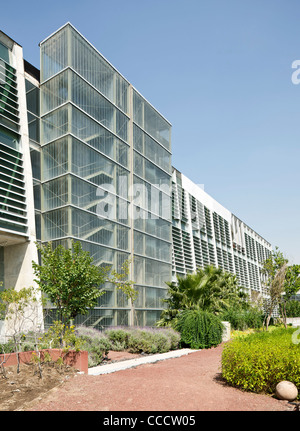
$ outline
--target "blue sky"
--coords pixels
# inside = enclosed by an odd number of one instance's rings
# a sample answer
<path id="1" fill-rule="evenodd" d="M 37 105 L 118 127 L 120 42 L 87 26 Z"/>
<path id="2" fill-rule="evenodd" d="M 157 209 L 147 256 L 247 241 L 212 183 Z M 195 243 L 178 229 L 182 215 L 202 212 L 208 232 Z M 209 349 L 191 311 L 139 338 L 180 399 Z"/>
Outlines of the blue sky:
<path id="1" fill-rule="evenodd" d="M 24 58 L 39 68 L 39 52 L 38 43 L 66 22 L 71 22 L 172 124 L 172 141 L 173 165 L 197 184 L 203 184 L 207 192 L 283 252 L 291 263 L 300 263 L 300 201 L 299 197 L 300 169 L 300 86 L 292 83 L 292 62 L 300 58 L 300 2 L 296 0 L 109 0 L 62 1 L 52 0 L 51 2 L 29 1 L 15 1 L 13 7 L 1 8 L 0 28 L 24 47 Z"/>

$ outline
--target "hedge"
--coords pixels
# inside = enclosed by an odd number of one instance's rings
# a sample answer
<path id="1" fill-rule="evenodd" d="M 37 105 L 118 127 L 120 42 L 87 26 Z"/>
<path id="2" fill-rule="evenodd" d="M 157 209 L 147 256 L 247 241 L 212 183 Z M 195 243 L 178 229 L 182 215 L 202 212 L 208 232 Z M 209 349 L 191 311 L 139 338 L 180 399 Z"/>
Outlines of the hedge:
<path id="1" fill-rule="evenodd" d="M 264 331 L 251 334 L 245 337 L 238 337 L 225 344 L 222 354 L 222 374 L 224 379 L 230 384 L 245 390 L 257 393 L 265 393 L 274 394 L 276 386 L 280 381 L 285 380 L 291 381 L 300 389 L 300 346 L 295 328 L 278 328 L 273 331 L 269 332 Z"/>

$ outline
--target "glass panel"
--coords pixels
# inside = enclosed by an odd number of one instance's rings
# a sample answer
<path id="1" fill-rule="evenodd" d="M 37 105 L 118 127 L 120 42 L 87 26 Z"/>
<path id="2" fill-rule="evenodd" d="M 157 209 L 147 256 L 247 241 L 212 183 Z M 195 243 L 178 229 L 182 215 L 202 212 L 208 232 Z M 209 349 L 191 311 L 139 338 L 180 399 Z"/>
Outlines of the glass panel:
<path id="1" fill-rule="evenodd" d="M 150 213 L 140 209 L 140 218 L 135 218 L 134 223 L 134 228 L 141 231 L 148 233 L 164 240 L 171 241 L 171 226 L 170 221 L 160 218 L 152 218 Z"/>
<path id="2" fill-rule="evenodd" d="M 36 87 L 30 91 L 26 93 L 27 107 L 28 111 L 29 111 L 37 116 L 41 115 L 40 114 L 39 99 L 39 89 L 40 88 Z"/>
<path id="3" fill-rule="evenodd" d="M 53 112 L 43 117 L 41 122 L 43 134 L 43 143 L 46 143 L 58 138 L 68 132 L 69 120 L 68 110 L 68 106 L 63 106 L 65 107 L 60 108 Z"/>
<path id="4" fill-rule="evenodd" d="M 45 211 L 53 209 L 57 207 L 62 206 L 68 204 L 68 199 L 69 195 L 68 188 L 68 177 L 64 176 L 48 182 L 43 184 L 43 197 L 44 195 L 42 211 Z"/>
<path id="5" fill-rule="evenodd" d="M 135 255 L 133 263 L 134 263 L 134 280 L 136 284 L 147 285 L 151 286 L 164 287 L 166 288 L 166 282 L 171 281 L 171 265 L 168 263 L 161 262 Z"/>
<path id="6" fill-rule="evenodd" d="M 171 127 L 167 121 L 144 99 L 135 91 L 133 93 L 133 120 L 149 134 L 156 140 L 169 150 L 171 149 L 170 141 Z"/>
<path id="7" fill-rule="evenodd" d="M 88 84 L 74 73 L 70 71 L 71 77 L 71 87 L 72 101 L 82 109 L 110 130 L 114 132 L 119 136 L 126 141 L 127 139 L 127 126 L 128 120 L 126 116 L 115 108 L 113 104 L 112 104 Z"/>
<path id="8" fill-rule="evenodd" d="M 69 138 L 65 137 L 57 141 L 51 143 L 43 147 L 42 151 L 43 161 L 43 168 L 42 175 L 44 181 L 60 175 L 66 173 L 68 170 L 68 139 Z"/>
<path id="9" fill-rule="evenodd" d="M 73 29 L 71 28 L 72 43 L 71 64 L 74 69 L 98 90 L 125 112 L 127 112 L 128 107 L 127 98 L 128 89 L 129 85 L 101 55 L 97 50 L 92 47 L 88 42 Z"/>
<path id="10" fill-rule="evenodd" d="M 57 73 L 68 65 L 68 25 L 62 29 L 49 38 L 43 43 L 41 45 L 41 81 L 46 80 L 52 76 Z"/>
<path id="11" fill-rule="evenodd" d="M 8 63 L 10 62 L 9 55 L 9 50 L 6 46 L 1 43 L 0 44 L 0 58 L 1 58 Z"/>
<path id="12" fill-rule="evenodd" d="M 85 115 L 76 108 L 72 107 L 72 133 L 80 139 L 117 161 L 126 166 L 128 163 L 128 146 L 117 138 L 95 121 Z"/>
<path id="13" fill-rule="evenodd" d="M 170 175 L 160 169 L 136 152 L 134 152 L 134 172 L 143 178 L 150 183 L 159 187 L 163 185 L 166 185 L 170 187 L 171 179 Z"/>
<path id="14" fill-rule="evenodd" d="M 43 233 L 43 241 L 48 241 L 66 236 L 68 236 L 69 232 L 68 227 L 68 208 L 62 208 L 57 210 L 42 214 L 44 226 Z"/>
<path id="15" fill-rule="evenodd" d="M 158 259 L 162 261 L 169 262 L 171 261 L 171 243 L 163 241 L 157 238 L 144 234 L 140 232 L 134 231 L 134 249 L 135 253 L 143 255 L 152 258 Z"/>
<path id="16" fill-rule="evenodd" d="M 152 139 L 137 126 L 133 124 L 133 140 L 134 148 L 145 156 L 154 163 L 163 169 L 171 175 L 171 154 L 155 141 Z"/>
<path id="17" fill-rule="evenodd" d="M 66 102 L 69 98 L 68 93 L 68 71 L 64 71 L 64 72 L 56 76 L 41 86 L 41 115 L 42 115 Z"/>
<path id="18" fill-rule="evenodd" d="M 0 142 L 10 147 L 19 151 L 20 149 L 19 136 L 8 130 L 0 126 Z"/>
<path id="19" fill-rule="evenodd" d="M 127 199 L 128 195 L 128 171 L 105 157 L 96 151 L 74 139 L 72 141 L 72 173 L 74 173 L 80 177 L 115 193 L 118 195 Z"/>
<path id="20" fill-rule="evenodd" d="M 113 222 L 107 219 L 103 219 L 94 214 L 76 209 L 72 207 L 72 235 L 80 239 L 94 242 L 108 246 L 124 250 L 129 250 L 129 229 L 126 227 Z"/>
<path id="21" fill-rule="evenodd" d="M 128 207 L 129 203 L 113 194 L 106 191 L 101 188 L 87 182 L 76 177 L 72 177 L 72 204 L 78 207 L 92 212 L 96 214 L 100 217 L 115 221 L 119 221 L 124 224 L 128 224 Z"/>

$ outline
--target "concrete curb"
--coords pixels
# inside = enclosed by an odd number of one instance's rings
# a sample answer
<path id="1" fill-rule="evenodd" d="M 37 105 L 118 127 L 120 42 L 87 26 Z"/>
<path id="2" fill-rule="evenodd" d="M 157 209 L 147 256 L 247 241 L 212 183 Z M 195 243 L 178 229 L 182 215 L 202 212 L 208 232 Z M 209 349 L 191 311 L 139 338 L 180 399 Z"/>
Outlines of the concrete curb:
<path id="1" fill-rule="evenodd" d="M 195 352 L 200 350 L 188 349 L 181 349 L 174 351 L 170 351 L 166 353 L 150 355 L 142 358 L 138 358 L 127 360 L 105 365 L 93 367 L 88 369 L 88 375 L 97 375 L 106 374 L 123 370 L 145 364 L 152 363 L 163 360 L 168 359 L 175 358 Z"/>

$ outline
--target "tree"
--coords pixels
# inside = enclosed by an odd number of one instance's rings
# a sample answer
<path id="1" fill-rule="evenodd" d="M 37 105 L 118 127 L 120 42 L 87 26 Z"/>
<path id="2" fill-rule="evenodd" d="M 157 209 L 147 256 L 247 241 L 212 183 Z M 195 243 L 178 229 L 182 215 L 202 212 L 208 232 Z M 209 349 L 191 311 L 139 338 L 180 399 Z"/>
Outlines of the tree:
<path id="1" fill-rule="evenodd" d="M 277 246 L 275 249 L 263 263 L 263 266 L 261 272 L 264 277 L 264 284 L 268 294 L 268 298 L 265 302 L 265 310 L 266 314 L 264 324 L 266 324 L 266 330 L 268 330 L 269 323 L 272 315 L 276 307 L 280 306 L 282 299 L 282 295 L 284 291 L 285 287 L 288 261 L 279 250 Z"/>
<path id="2" fill-rule="evenodd" d="M 6 335 L 12 338 L 17 358 L 17 371 L 19 374 L 20 368 L 19 357 L 19 353 L 21 350 L 21 343 L 26 332 L 31 331 L 36 339 L 34 344 L 37 352 L 38 352 L 37 343 L 38 345 L 37 334 L 41 331 L 43 322 L 40 314 L 40 310 L 42 307 L 42 301 L 40 292 L 32 287 L 27 288 L 23 288 L 18 291 L 12 288 L 3 290 L 0 294 L 0 316 L 1 320 L 5 319 L 6 327 Z"/>
<path id="3" fill-rule="evenodd" d="M 286 299 L 288 300 L 300 290 L 300 265 L 294 264 L 295 265 L 288 266 L 287 269 L 286 273 L 284 290 Z"/>
<path id="4" fill-rule="evenodd" d="M 161 318 L 158 322 L 159 326 L 167 325 L 174 321 L 178 316 L 180 311 L 186 309 L 203 310 L 218 314 L 227 309 L 233 304 L 241 304 L 243 300 L 240 294 L 240 290 L 238 286 L 236 276 L 221 269 L 212 266 L 208 266 L 203 269 L 198 269 L 194 274 L 189 274 L 185 277 L 177 276 L 177 283 L 166 283 L 169 287 L 168 296 L 164 301 L 168 306 L 162 313 Z"/>
<path id="5" fill-rule="evenodd" d="M 123 290 L 128 297 L 135 299 L 136 292 L 133 286 L 133 282 L 128 280 L 129 264 L 125 262 L 122 268 L 123 273 L 118 273 L 109 267 L 93 266 L 93 259 L 88 252 L 83 250 L 80 242 L 72 242 L 72 247 L 68 249 L 59 244 L 55 249 L 50 242 L 41 246 L 37 245 L 41 255 L 41 265 L 34 262 L 32 264 L 37 283 L 51 302 L 57 309 L 60 320 L 65 323 L 69 323 L 79 314 L 85 314 L 97 304 L 97 299 L 106 292 L 100 289 L 100 285 L 108 281 L 112 283 L 118 288 Z"/>

